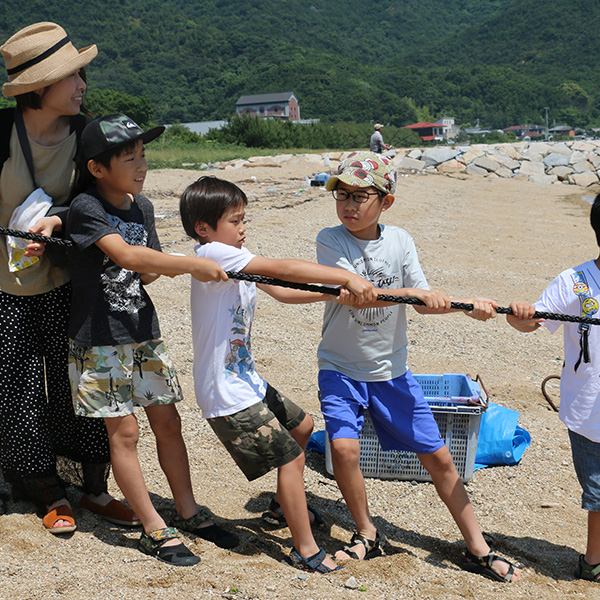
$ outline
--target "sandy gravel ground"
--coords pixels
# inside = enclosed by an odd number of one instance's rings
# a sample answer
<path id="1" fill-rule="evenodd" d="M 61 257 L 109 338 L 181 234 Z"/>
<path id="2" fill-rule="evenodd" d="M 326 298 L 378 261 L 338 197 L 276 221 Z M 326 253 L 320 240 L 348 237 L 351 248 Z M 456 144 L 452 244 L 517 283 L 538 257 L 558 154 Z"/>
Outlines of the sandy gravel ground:
<path id="1" fill-rule="evenodd" d="M 504 316 L 483 325 L 460 314 L 442 317 L 422 316 L 409 311 L 410 367 L 416 373 L 456 372 L 482 376 L 492 401 L 520 411 L 520 425 L 530 432 L 533 440 L 520 465 L 477 470 L 467 487 L 483 530 L 496 537 L 498 550 L 524 565 L 523 581 L 508 586 L 459 570 L 463 545 L 457 528 L 430 483 L 368 479 L 367 486 L 375 522 L 388 539 L 387 556 L 351 565 L 332 575 L 303 574 L 284 563 L 292 543 L 287 529 L 270 530 L 259 520 L 276 485 L 273 472 L 249 485 L 202 419 L 194 400 L 187 277 L 157 280 L 150 289 L 187 398 L 180 406 L 197 498 L 240 535 L 240 548 L 227 552 L 191 535 L 183 538 L 203 561 L 192 569 L 173 568 L 145 556 L 134 549 L 140 531 L 117 528 L 82 510 L 75 510 L 78 530 L 72 535 L 54 537 L 46 533 L 30 505 L 10 502 L 8 515 L 0 517 L 0 598 L 56 600 L 159 598 L 321 599 L 356 598 L 398 599 L 597 598 L 598 586 L 572 578 L 578 554 L 584 550 L 586 522 L 572 465 L 566 431 L 540 393 L 540 382 L 548 375 L 561 373 L 562 335 L 540 331 L 525 337 L 507 326 Z M 510 180 L 412 175 L 400 179 L 396 202 L 383 221 L 403 227 L 414 236 L 429 283 L 456 298 L 487 294 L 506 306 L 514 299 L 533 300 L 559 271 L 595 256 L 598 250 L 588 222 L 589 206 L 581 197 L 591 192 L 572 186 L 535 184 Z M 318 188 L 306 189 L 305 178 L 323 170 L 322 158 L 305 158 L 275 166 L 229 167 L 214 174 L 240 183 L 249 195 L 247 248 L 264 256 L 315 259 L 314 240 L 321 227 L 337 224 L 331 195 Z M 319 305 L 288 306 L 260 293 L 253 337 L 254 352 L 262 375 L 313 414 L 318 430 L 324 428 L 317 401 L 316 360 L 322 309 Z M 354 526 L 321 454 L 307 453 L 306 488 L 310 500 L 323 514 L 328 526 L 316 532 L 316 539 L 331 554 L 349 540 Z M 177 195 L 201 172 L 183 171 L 151 171 L 145 190 L 155 205 L 160 236 L 166 250 L 191 253 L 193 245 L 180 228 Z M 156 459 L 152 435 L 142 414 L 140 453 L 151 496 L 168 520 L 174 510 L 168 486 Z M 70 496 L 76 506 L 80 493 L 73 489 Z M 111 477 L 111 492 L 121 495 Z"/>

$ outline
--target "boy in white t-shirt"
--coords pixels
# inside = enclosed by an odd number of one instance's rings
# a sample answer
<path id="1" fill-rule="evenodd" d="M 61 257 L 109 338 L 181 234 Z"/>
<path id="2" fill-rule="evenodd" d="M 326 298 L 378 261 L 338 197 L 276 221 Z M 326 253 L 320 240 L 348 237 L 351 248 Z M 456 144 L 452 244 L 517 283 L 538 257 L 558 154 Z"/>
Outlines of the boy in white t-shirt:
<path id="1" fill-rule="evenodd" d="M 256 297 L 256 283 L 236 280 L 219 283 L 202 283 L 192 279 L 191 302 L 194 355 L 194 379 L 197 402 L 214 431 L 250 482 L 277 467 L 278 475 L 276 503 L 269 508 L 279 508 L 290 529 L 294 544 L 290 557 L 291 564 L 301 569 L 325 573 L 339 568 L 315 542 L 310 525 L 309 509 L 314 520 L 318 515 L 306 505 L 303 476 L 305 461 L 304 450 L 313 428 L 313 419 L 296 405 L 273 388 L 257 373 L 251 352 L 250 335 Z M 301 283 L 318 282 L 344 286 L 341 297 L 361 304 L 376 299 L 373 285 L 356 274 L 304 261 L 269 259 L 253 255 L 243 247 L 246 230 L 244 218 L 247 199 L 242 190 L 232 183 L 212 177 L 203 177 L 186 188 L 181 198 L 180 212 L 185 232 L 200 243 L 195 249 L 197 257 L 212 258 L 226 271 L 260 275 Z M 332 300 L 332 295 L 294 290 L 281 287 L 258 284 L 259 288 L 281 302 L 298 303 Z"/>
<path id="2" fill-rule="evenodd" d="M 542 325 L 553 334 L 563 324 L 564 348 L 565 358 L 561 376 L 559 417 L 567 427 L 570 439 L 574 466 L 582 489 L 582 508 L 588 511 L 588 535 L 586 553 L 580 556 L 576 571 L 576 577 L 600 583 L 600 328 L 596 325 L 582 324 L 532 318 L 536 311 L 591 317 L 598 312 L 600 297 L 600 257 L 561 272 L 548 286 L 534 305 L 523 302 L 512 302 L 510 307 L 515 315 L 507 315 L 508 323 L 521 332 L 532 332 Z M 600 195 L 597 195 L 592 206 L 590 220 L 600 247 Z"/>

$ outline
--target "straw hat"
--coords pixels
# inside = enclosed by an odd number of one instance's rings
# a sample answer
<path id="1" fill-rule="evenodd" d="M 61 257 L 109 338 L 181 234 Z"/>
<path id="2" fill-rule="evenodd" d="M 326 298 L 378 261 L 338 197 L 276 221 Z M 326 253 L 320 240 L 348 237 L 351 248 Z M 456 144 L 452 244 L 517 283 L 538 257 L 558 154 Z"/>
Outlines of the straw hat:
<path id="1" fill-rule="evenodd" d="M 97 48 L 95 44 L 78 51 L 70 41 L 64 29 L 55 23 L 47 22 L 41 22 L 26 27 L 15 34 L 10 38 L 0 48 L 5 61 L 8 75 L 8 82 L 3 85 L 3 93 L 6 98 L 40 89 L 57 82 L 88 64 L 97 54 Z"/>
<path id="2" fill-rule="evenodd" d="M 383 127 L 383 125 L 379 123 L 377 123 L 374 125 L 374 129 L 377 130 L 382 129 Z"/>

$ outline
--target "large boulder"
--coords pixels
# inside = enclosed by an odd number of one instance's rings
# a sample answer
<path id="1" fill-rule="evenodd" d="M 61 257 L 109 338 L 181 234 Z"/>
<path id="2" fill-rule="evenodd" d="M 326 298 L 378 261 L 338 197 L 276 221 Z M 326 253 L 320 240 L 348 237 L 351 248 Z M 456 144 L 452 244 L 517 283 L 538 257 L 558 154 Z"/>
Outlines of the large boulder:
<path id="1" fill-rule="evenodd" d="M 564 181 L 568 180 L 569 175 L 573 174 L 573 169 L 567 166 L 557 166 L 548 170 L 548 174 L 556 176 L 560 181 Z"/>
<path id="2" fill-rule="evenodd" d="M 438 172 L 443 173 L 452 173 L 461 172 L 465 171 L 467 167 L 461 162 L 455 158 L 447 161 L 438 165 L 437 168 Z"/>
<path id="3" fill-rule="evenodd" d="M 581 160 L 576 163 L 570 165 L 575 173 L 582 173 L 593 172 L 594 170 L 593 166 L 586 160 Z"/>
<path id="4" fill-rule="evenodd" d="M 562 153 L 550 152 L 543 158 L 543 162 L 546 167 L 567 166 L 570 160 L 570 156 Z"/>
<path id="5" fill-rule="evenodd" d="M 600 169 L 600 157 L 596 154 L 590 154 L 587 156 L 587 160 L 596 170 Z"/>
<path id="6" fill-rule="evenodd" d="M 573 151 L 570 156 L 569 160 L 569 164 L 575 164 L 581 161 L 586 159 L 589 155 L 590 154 L 585 152 L 579 151 Z"/>
<path id="7" fill-rule="evenodd" d="M 497 161 L 493 160 L 487 156 L 483 156 L 475 159 L 472 164 L 476 166 L 484 169 L 489 172 L 494 172 L 501 166 Z"/>
<path id="8" fill-rule="evenodd" d="M 573 150 L 570 146 L 563 142 L 558 142 L 553 144 L 550 151 L 553 153 L 557 153 L 567 155 L 565 156 L 569 156 L 572 154 Z"/>
<path id="9" fill-rule="evenodd" d="M 465 171 L 466 173 L 474 175 L 487 175 L 488 171 L 485 169 L 477 166 L 472 163 L 468 165 L 467 164 Z"/>
<path id="10" fill-rule="evenodd" d="M 545 142 L 532 142 L 529 146 L 529 154 L 539 154 L 545 156 L 551 150 L 552 144 Z"/>
<path id="11" fill-rule="evenodd" d="M 427 166 L 427 163 L 424 161 L 407 157 L 398 157 L 398 156 L 394 159 L 393 163 L 398 170 L 421 171 Z"/>
<path id="12" fill-rule="evenodd" d="M 520 164 L 518 160 L 516 160 L 504 152 L 504 149 L 501 149 L 489 155 L 488 154 L 488 158 L 497 161 L 500 165 L 513 171 L 519 168 Z"/>
<path id="13" fill-rule="evenodd" d="M 499 144 L 499 150 L 503 152 L 508 156 L 514 160 L 517 161 L 521 159 L 521 153 L 524 148 L 523 146 L 519 146 L 512 144 Z"/>
<path id="14" fill-rule="evenodd" d="M 485 156 L 487 151 L 487 146 L 477 145 L 470 148 L 466 151 L 460 155 L 459 160 L 465 164 L 470 164 L 476 159 L 480 157 Z"/>
<path id="15" fill-rule="evenodd" d="M 595 173 L 589 172 L 585 173 L 575 173 L 569 177 L 569 183 L 577 185 L 581 187 L 586 187 L 590 186 L 599 182 L 598 176 Z"/>
<path id="16" fill-rule="evenodd" d="M 427 148 L 423 153 L 422 159 L 426 162 L 428 166 L 437 166 L 437 165 L 452 159 L 456 157 L 459 153 L 457 149 L 440 147 L 438 148 Z"/>
<path id="17" fill-rule="evenodd" d="M 575 151 L 589 152 L 593 152 L 597 147 L 595 144 L 581 140 L 579 141 L 574 141 L 571 146 L 571 149 Z"/>
<path id="18" fill-rule="evenodd" d="M 500 165 L 496 171 L 494 173 L 500 177 L 506 178 L 510 178 L 513 177 L 513 170 L 510 169 L 504 166 Z"/>
<path id="19" fill-rule="evenodd" d="M 540 184 L 549 184 L 553 183 L 557 181 L 557 177 L 553 175 L 529 175 L 529 181 Z"/>
<path id="20" fill-rule="evenodd" d="M 523 161 L 519 169 L 519 174 L 524 175 L 528 177 L 534 176 L 541 176 L 545 175 L 545 168 L 542 162 L 537 162 Z"/>

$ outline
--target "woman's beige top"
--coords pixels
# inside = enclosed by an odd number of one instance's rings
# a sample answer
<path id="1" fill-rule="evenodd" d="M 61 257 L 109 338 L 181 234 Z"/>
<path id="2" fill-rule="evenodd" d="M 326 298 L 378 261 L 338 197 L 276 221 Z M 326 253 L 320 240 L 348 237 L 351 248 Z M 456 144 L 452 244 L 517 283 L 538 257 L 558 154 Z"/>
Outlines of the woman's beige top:
<path id="1" fill-rule="evenodd" d="M 76 149 L 76 135 L 73 131 L 65 140 L 54 146 L 42 146 L 29 137 L 37 186 L 42 188 L 52 199 L 55 206 L 65 205 L 69 200 L 76 173 L 75 164 L 73 160 Z M 36 264 L 11 274 L 8 269 L 8 254 L 6 244 L 6 236 L 0 234 L 0 291 L 11 294 L 28 296 L 47 292 L 67 282 L 69 274 L 63 269 L 53 266 L 45 255 Z M 10 155 L 3 165 L 0 175 L 0 226 L 8 227 L 11 216 L 16 207 L 20 205 L 34 189 L 30 173 L 20 146 L 15 126 L 13 126 L 10 143 Z"/>

